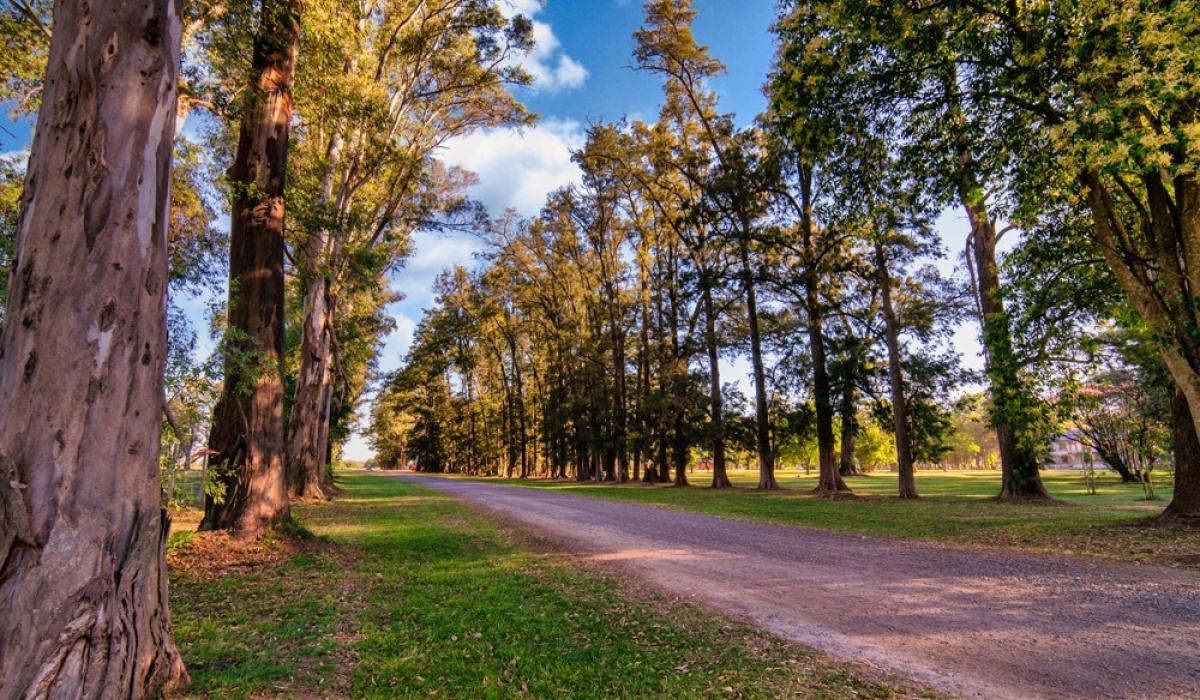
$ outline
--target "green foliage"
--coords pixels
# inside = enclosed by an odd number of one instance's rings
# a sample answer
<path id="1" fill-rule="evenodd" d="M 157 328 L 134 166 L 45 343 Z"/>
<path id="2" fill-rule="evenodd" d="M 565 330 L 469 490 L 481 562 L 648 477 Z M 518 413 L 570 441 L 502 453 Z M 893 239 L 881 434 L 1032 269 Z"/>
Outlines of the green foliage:
<path id="1" fill-rule="evenodd" d="M 196 542 L 197 536 L 196 532 L 188 530 L 171 532 L 168 538 L 167 547 L 168 554 L 180 552 L 189 549 Z"/>
<path id="2" fill-rule="evenodd" d="M 41 98 L 41 84 L 45 71 L 49 50 L 52 16 L 52 3 L 48 0 L 13 0 L 0 7 L 0 77 L 0 101 L 7 104 L 11 118 L 21 118 L 36 114 Z"/>
<path id="3" fill-rule="evenodd" d="M 927 465 L 938 464 L 952 449 L 948 443 L 953 426 L 950 414 L 926 394 L 919 393 L 908 400 L 908 422 L 914 462 Z M 886 400 L 879 400 L 872 405 L 872 422 L 894 437 L 892 404 Z"/>
<path id="4" fill-rule="evenodd" d="M 202 485 L 202 493 L 207 500 L 211 500 L 213 504 L 220 505 L 224 503 L 226 496 L 232 468 L 228 462 L 214 462 L 209 463 L 208 467 L 204 474 L 204 479 Z"/>
<path id="5" fill-rule="evenodd" d="M 228 235 L 224 228 L 216 225 L 218 214 L 216 203 L 220 199 L 212 184 L 218 179 L 215 164 L 205 156 L 201 146 L 184 138 L 178 138 L 175 143 L 173 156 L 168 245 L 169 280 L 172 294 L 210 292 L 218 290 L 225 281 L 228 262 Z"/>
<path id="6" fill-rule="evenodd" d="M 13 260 L 20 214 L 24 175 L 24 164 L 16 158 L 0 159 L 0 326 L 3 322 L 9 275 Z"/>
<path id="7" fill-rule="evenodd" d="M 251 395 L 261 379 L 275 371 L 275 364 L 269 352 L 262 345 L 261 341 L 238 328 L 226 327 L 222 333 L 217 352 L 224 361 L 224 381 L 236 382 L 231 390 L 244 395 Z"/>
<path id="8" fill-rule="evenodd" d="M 533 25 L 525 16 L 506 17 L 497 0 L 393 0 L 369 7 L 335 2 L 305 5 L 305 60 L 296 82 L 297 107 L 307 117 L 296 131 L 289 158 L 289 247 L 296 266 L 291 291 L 295 328 L 308 322 L 305 295 L 324 295 L 329 318 L 313 322 L 329 324 L 329 350 L 316 359 L 333 379 L 329 437 L 335 448 L 348 438 L 356 411 L 386 335 L 395 327 L 384 308 L 399 298 L 388 289 L 388 277 L 412 254 L 412 235 L 419 230 L 469 229 L 480 222 L 481 208 L 468 200 L 463 192 L 477 181 L 473 174 L 444 166 L 435 156 L 442 144 L 480 129 L 533 124 L 534 118 L 513 96 L 511 89 L 528 85 L 531 79 L 518 62 L 533 49 Z M 297 377 L 299 337 L 289 346 L 288 377 Z"/>
<path id="9" fill-rule="evenodd" d="M 855 456 L 857 461 L 867 473 L 896 464 L 897 460 L 895 442 L 890 430 L 873 420 L 860 421 L 856 436 L 855 445 Z"/>
<path id="10" fill-rule="evenodd" d="M 981 393 L 970 393 L 962 396 L 954 403 L 951 412 L 952 431 L 946 440 L 949 451 L 942 460 L 955 468 L 982 468 L 993 469 L 999 466 L 998 446 L 995 433 L 988 424 L 987 397 Z"/>

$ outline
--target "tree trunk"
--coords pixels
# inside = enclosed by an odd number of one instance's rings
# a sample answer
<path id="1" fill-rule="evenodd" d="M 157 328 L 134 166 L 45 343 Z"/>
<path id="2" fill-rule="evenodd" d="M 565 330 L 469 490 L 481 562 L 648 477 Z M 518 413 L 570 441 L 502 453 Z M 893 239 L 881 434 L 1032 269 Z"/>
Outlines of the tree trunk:
<path id="1" fill-rule="evenodd" d="M 815 406 L 818 448 L 818 464 L 819 480 L 815 491 L 826 493 L 851 491 L 839 473 L 836 455 L 833 428 L 833 418 L 832 393 L 825 354 L 823 332 L 823 322 L 816 298 L 815 285 L 809 285 L 813 288 L 808 294 L 810 308 L 806 315 L 813 367 L 814 402 Z"/>
<path id="2" fill-rule="evenodd" d="M 526 479 L 529 475 L 528 450 L 527 439 L 528 433 L 525 416 L 526 408 L 524 381 L 521 368 L 519 349 L 515 330 L 507 334 L 512 361 L 512 373 L 514 381 L 514 403 L 513 407 L 516 414 L 514 426 L 517 432 L 517 446 L 520 462 L 520 479 Z"/>
<path id="3" fill-rule="evenodd" d="M 709 365 L 710 413 L 712 436 L 712 488 L 731 488 L 732 485 L 728 477 L 725 450 L 722 389 L 720 376 L 718 344 L 716 330 L 716 313 L 712 295 L 712 285 L 706 282 L 703 287 L 703 298 L 705 317 L 705 336 Z"/>
<path id="4" fill-rule="evenodd" d="M 748 226 L 743 229 L 740 248 L 743 282 L 743 290 L 746 297 L 748 322 L 751 345 L 751 359 L 755 386 L 756 442 L 759 464 L 760 479 L 757 488 L 764 490 L 774 490 L 779 488 L 774 471 L 774 458 L 770 441 L 770 428 L 765 373 L 762 355 L 756 293 L 749 255 L 749 243 L 746 239 L 748 232 Z"/>
<path id="5" fill-rule="evenodd" d="M 1193 291 L 1166 297 L 1155 286 L 1159 268 L 1178 267 L 1181 261 L 1173 258 L 1182 250 L 1194 256 L 1200 247 L 1195 239 L 1200 215 L 1200 189 L 1190 177 L 1180 176 L 1174 187 L 1181 193 L 1181 204 L 1175 213 L 1166 215 L 1171 225 L 1179 228 L 1175 236 L 1164 239 L 1160 249 L 1144 253 L 1136 249 L 1122 223 L 1119 208 L 1096 172 L 1085 172 L 1081 177 L 1087 196 L 1098 246 L 1134 309 L 1165 339 L 1162 357 L 1175 387 L 1172 403 L 1172 430 L 1176 445 L 1176 491 L 1163 517 L 1200 520 L 1200 450 L 1193 451 L 1200 429 L 1200 374 L 1191 360 L 1199 353 L 1194 322 L 1186 314 L 1194 314 Z M 1195 258 L 1190 257 L 1186 266 L 1189 277 L 1186 283 L 1189 290 L 1200 288 Z M 1180 397 L 1186 402 L 1193 429 L 1190 438 L 1184 435 L 1180 416 L 1184 414 Z M 1177 308 L 1176 304 L 1186 304 L 1184 309 Z"/>
<path id="6" fill-rule="evenodd" d="M 268 1 L 264 3 L 254 44 L 252 68 L 253 81 L 241 125 L 237 154 L 229 175 L 234 193 L 231 215 L 230 291 L 224 388 L 214 412 L 209 447 L 218 453 L 213 463 L 225 492 L 222 502 L 208 496 L 201 528 L 229 530 L 236 538 L 258 539 L 269 527 L 290 517 L 283 456 L 284 258 L 284 198 L 288 138 L 293 104 L 292 91 L 299 38 L 299 3 L 295 0 Z"/>
<path id="7" fill-rule="evenodd" d="M 914 464 L 911 438 L 909 432 L 907 403 L 904 390 L 902 365 L 900 355 L 898 322 L 892 299 L 892 284 L 883 243 L 877 240 L 875 247 L 878 281 L 881 291 L 882 308 L 885 322 L 885 333 L 888 356 L 888 372 L 893 413 L 893 427 L 897 452 L 898 472 L 898 497 L 902 499 L 914 499 L 919 497 L 915 483 Z"/>
<path id="8" fill-rule="evenodd" d="M 661 483 L 671 483 L 671 473 L 674 466 L 674 485 L 687 487 L 686 466 L 687 447 L 686 442 L 687 427 L 684 415 L 687 400 L 687 363 L 680 340 L 680 298 L 679 269 L 676 250 L 671 248 L 667 257 L 670 271 L 668 293 L 670 309 L 666 325 L 669 333 L 665 343 L 664 355 L 667 359 L 663 369 L 664 395 L 669 403 L 669 421 L 664 421 L 662 436 L 665 444 L 662 453 L 663 459 L 658 476 Z"/>
<path id="9" fill-rule="evenodd" d="M 960 184 L 960 195 L 972 226 L 971 238 L 977 284 L 976 292 L 981 318 L 988 376 L 991 381 L 991 391 L 1002 474 L 1000 500 L 1053 500 L 1040 478 L 1037 450 L 1021 435 L 1015 416 L 1022 411 L 1021 405 L 1025 398 L 1021 389 L 1013 351 L 1011 334 L 1002 298 L 995 250 L 997 239 L 995 227 L 983 203 L 972 198 L 977 189 Z"/>
<path id="10" fill-rule="evenodd" d="M 181 30 L 177 4 L 169 0 L 149 0 L 102 4 L 58 0 L 44 89 L 26 180 L 8 298 L 7 319 L 0 340 L 0 632 L 0 698 L 143 699 L 187 679 L 173 637 L 168 606 L 165 549 L 170 521 L 161 505 L 159 460 L 165 354 L 166 234 Z"/>
<path id="11" fill-rule="evenodd" d="M 327 497 L 325 479 L 325 461 L 330 431 L 329 397 L 332 383 L 331 362 L 333 323 L 333 297 L 332 282 L 325 270 L 329 255 L 332 232 L 323 226 L 309 234 L 303 256 L 305 289 L 299 367 L 288 426 L 285 461 L 291 495 L 298 498 L 322 499 Z M 340 162 L 343 140 L 340 135 L 333 135 L 326 152 L 327 169 L 322 178 L 317 196 L 317 205 L 328 208 L 332 205 L 337 169 Z"/>
<path id="12" fill-rule="evenodd" d="M 1122 483 L 1139 483 L 1139 478 L 1134 473 L 1114 445 L 1106 440 L 1102 442 L 1092 441 L 1085 446 L 1094 449 L 1101 461 L 1119 475 Z M 1173 430 L 1175 426 L 1174 421 L 1175 417 L 1174 406 L 1172 406 L 1172 412 Z"/>
<path id="13" fill-rule="evenodd" d="M 832 390 L 828 372 L 824 343 L 823 318 L 820 296 L 816 249 L 816 232 L 812 214 L 812 168 L 802 164 L 800 177 L 802 210 L 801 233 L 807 255 L 805 275 L 805 307 L 813 372 L 813 392 L 817 426 L 819 480 L 815 491 L 822 493 L 851 492 L 838 470 L 833 430 Z"/>
<path id="14" fill-rule="evenodd" d="M 651 390 L 651 346 L 650 335 L 651 329 L 650 270 L 650 252 L 645 248 L 639 248 L 638 255 L 639 279 L 639 291 L 642 321 L 640 331 L 640 343 L 638 361 L 638 410 L 636 416 L 636 422 L 639 433 L 637 449 L 634 454 L 633 481 L 639 481 L 643 455 L 652 462 L 649 453 L 651 446 L 651 422 L 648 414 Z M 651 480 L 652 466 L 645 471 L 646 482 Z"/>
<path id="15" fill-rule="evenodd" d="M 1002 473 L 1000 500 L 1032 500 L 1053 501 L 1040 478 L 1037 446 L 1031 443 L 1035 436 L 1024 434 L 1021 416 L 1024 411 L 1023 404 L 1030 399 L 1022 389 L 1007 316 L 1004 308 L 995 251 L 998 235 L 983 198 L 984 189 L 976 174 L 975 162 L 969 144 L 960 142 L 957 146 L 957 171 L 953 179 L 961 203 L 972 226 L 968 244 L 975 254 L 968 257 L 968 264 L 974 264 L 975 295 L 981 322 L 987 375 L 991 384 L 992 418 L 996 430 Z M 963 121 L 956 77 L 952 72 L 944 77 L 949 116 L 954 121 Z"/>
<path id="16" fill-rule="evenodd" d="M 614 312 L 612 336 L 614 346 L 613 369 L 615 385 L 614 409 L 615 429 L 615 479 L 617 483 L 625 483 L 628 478 L 628 441 L 627 390 L 625 352 L 625 336 L 619 324 L 619 320 Z"/>
<path id="17" fill-rule="evenodd" d="M 1196 425 L 1187 398 L 1177 387 L 1172 394 L 1171 410 L 1172 432 L 1174 444 L 1175 476 L 1174 495 L 1163 515 L 1165 519 L 1187 519 L 1193 521 L 1200 519 L 1200 443 L 1197 439 Z"/>
<path id="18" fill-rule="evenodd" d="M 851 378 L 848 374 L 843 385 L 841 406 L 842 432 L 839 472 L 843 477 L 857 475 L 858 471 L 854 456 L 857 426 L 855 400 L 854 402 L 855 385 Z"/>
<path id="19" fill-rule="evenodd" d="M 673 485 L 677 487 L 685 487 L 689 485 L 686 470 L 688 458 L 688 443 L 686 439 L 686 427 L 684 423 L 682 412 L 678 412 L 676 422 L 671 453 L 671 458 L 674 464 L 674 476 Z"/>
<path id="20" fill-rule="evenodd" d="M 325 468 L 330 426 L 330 396 L 332 387 L 330 362 L 332 326 L 330 283 L 327 278 L 321 278 L 312 284 L 305 293 L 299 368 L 288 428 L 286 448 L 286 466 L 290 493 L 293 497 L 308 499 L 325 499 L 328 495 L 325 489 Z"/>

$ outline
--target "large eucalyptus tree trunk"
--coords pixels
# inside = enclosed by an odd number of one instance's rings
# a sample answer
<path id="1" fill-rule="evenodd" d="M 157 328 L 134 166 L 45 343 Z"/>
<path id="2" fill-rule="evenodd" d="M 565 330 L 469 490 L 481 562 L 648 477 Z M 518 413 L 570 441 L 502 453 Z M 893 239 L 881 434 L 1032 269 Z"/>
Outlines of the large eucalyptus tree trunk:
<path id="1" fill-rule="evenodd" d="M 170 522 L 161 505 L 159 465 L 162 383 L 165 355 L 166 232 L 180 42 L 178 7 L 173 0 L 149 0 L 114 3 L 58 1 L 44 90 L 27 176 L 0 352 L 0 698 L 141 699 L 186 678 L 173 638 L 168 608 L 164 550 Z"/>
<path id="2" fill-rule="evenodd" d="M 233 197 L 231 217 L 230 287 L 224 389 L 216 408 L 208 446 L 217 453 L 211 462 L 225 491 L 223 499 L 207 497 L 202 528 L 228 530 L 236 537 L 252 540 L 289 516 L 283 439 L 284 273 L 284 192 L 289 131 L 293 105 L 292 91 L 300 32 L 298 0 L 268 0 L 262 5 L 260 26 L 254 41 L 251 84 L 241 123 L 238 150 L 230 175 Z"/>

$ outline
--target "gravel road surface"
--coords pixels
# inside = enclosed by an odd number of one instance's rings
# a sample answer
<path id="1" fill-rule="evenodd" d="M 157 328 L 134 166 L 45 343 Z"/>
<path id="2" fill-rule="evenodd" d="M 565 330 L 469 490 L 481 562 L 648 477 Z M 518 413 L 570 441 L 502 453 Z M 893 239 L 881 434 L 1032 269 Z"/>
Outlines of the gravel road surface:
<path id="1" fill-rule="evenodd" d="M 411 475 L 398 477 L 492 509 L 592 559 L 615 564 L 665 590 L 749 620 L 774 633 L 842 657 L 863 660 L 968 698 L 992 700 L 1200 700 L 1200 575 L 1194 572 L 1078 557 L 999 552 L 742 521 L 533 489 Z"/>

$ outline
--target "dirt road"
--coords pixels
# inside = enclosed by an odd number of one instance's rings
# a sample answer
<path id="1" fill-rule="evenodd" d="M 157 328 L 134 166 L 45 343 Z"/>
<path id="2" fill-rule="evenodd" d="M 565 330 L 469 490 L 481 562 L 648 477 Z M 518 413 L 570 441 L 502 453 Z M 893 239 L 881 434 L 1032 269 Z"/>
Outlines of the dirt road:
<path id="1" fill-rule="evenodd" d="M 1004 553 L 756 523 L 517 487 L 407 475 L 400 477 L 493 509 L 594 559 L 613 563 L 667 591 L 748 619 L 778 635 L 825 650 L 833 655 L 865 660 L 968 698 L 992 700 L 1200 700 L 1200 574 L 1078 557 Z"/>

